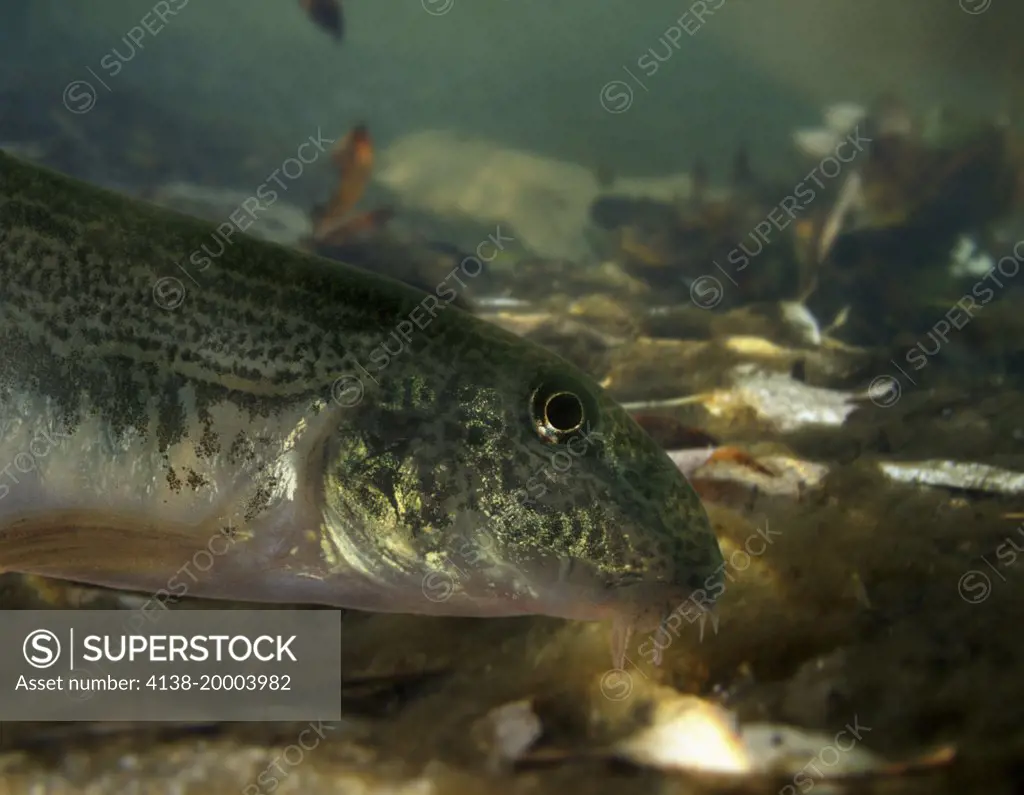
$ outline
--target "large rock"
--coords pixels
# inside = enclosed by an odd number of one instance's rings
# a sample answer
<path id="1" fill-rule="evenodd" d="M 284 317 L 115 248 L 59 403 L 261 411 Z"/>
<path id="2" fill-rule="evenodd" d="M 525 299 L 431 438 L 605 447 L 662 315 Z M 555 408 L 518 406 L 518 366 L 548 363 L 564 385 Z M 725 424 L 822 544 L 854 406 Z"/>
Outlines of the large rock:
<path id="1" fill-rule="evenodd" d="M 506 224 L 521 245 L 540 256 L 581 260 L 591 253 L 587 240 L 590 204 L 603 192 L 595 173 L 586 167 L 537 155 L 526 151 L 503 147 L 495 142 L 438 130 L 427 130 L 401 138 L 381 153 L 375 176 L 378 183 L 397 195 L 403 205 L 447 218 L 473 220 L 480 224 L 483 236 L 497 224 Z M 687 174 L 655 179 L 624 179 L 614 182 L 614 193 L 668 199 L 688 196 L 691 182 Z"/>

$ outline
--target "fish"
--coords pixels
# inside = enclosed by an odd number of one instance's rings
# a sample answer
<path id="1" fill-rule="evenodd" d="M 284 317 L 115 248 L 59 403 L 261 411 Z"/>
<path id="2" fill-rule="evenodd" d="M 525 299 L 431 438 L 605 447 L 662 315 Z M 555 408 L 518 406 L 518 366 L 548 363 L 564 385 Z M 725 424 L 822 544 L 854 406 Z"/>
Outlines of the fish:
<path id="1" fill-rule="evenodd" d="M 326 31 L 339 42 L 344 38 L 345 26 L 343 8 L 340 0 L 299 0 L 299 5 L 316 25 Z"/>
<path id="2" fill-rule="evenodd" d="M 430 292 L 314 255 L 239 234 L 217 258 L 185 273 L 180 267 L 215 230 L 211 224 L 0 154 L 0 569 L 152 594 L 161 602 L 186 597 L 326 606 L 374 612 L 480 617 L 539 615 L 609 624 L 613 659 L 620 668 L 632 633 L 653 630 L 696 591 L 722 593 L 724 561 L 700 499 L 666 453 L 592 378 L 552 352 L 448 304 L 471 275 L 456 268 Z"/>

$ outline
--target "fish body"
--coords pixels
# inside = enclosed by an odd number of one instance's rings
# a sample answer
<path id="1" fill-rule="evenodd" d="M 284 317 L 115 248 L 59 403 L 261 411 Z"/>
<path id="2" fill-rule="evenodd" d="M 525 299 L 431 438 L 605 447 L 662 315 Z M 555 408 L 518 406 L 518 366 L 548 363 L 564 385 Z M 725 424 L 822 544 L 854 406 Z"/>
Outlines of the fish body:
<path id="1" fill-rule="evenodd" d="M 0 153 L 0 568 L 155 594 L 326 605 L 373 611 L 474 616 L 542 614 L 582 620 L 612 619 L 621 628 L 652 626 L 697 590 L 721 581 L 722 556 L 699 499 L 666 454 L 587 376 L 554 354 L 450 306 L 473 274 L 457 268 L 429 293 L 335 262 L 240 235 L 217 259 L 196 257 L 213 225 L 99 189 Z"/>

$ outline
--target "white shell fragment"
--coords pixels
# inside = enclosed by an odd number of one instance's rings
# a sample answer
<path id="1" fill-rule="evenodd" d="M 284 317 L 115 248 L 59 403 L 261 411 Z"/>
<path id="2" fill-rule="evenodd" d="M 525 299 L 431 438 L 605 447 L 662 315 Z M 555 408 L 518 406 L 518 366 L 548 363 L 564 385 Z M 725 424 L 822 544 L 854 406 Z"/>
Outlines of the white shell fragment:
<path id="1" fill-rule="evenodd" d="M 812 732 L 781 724 L 751 723 L 741 726 L 733 712 L 694 696 L 679 696 L 660 703 L 655 709 L 651 724 L 615 746 L 614 753 L 638 764 L 670 770 L 735 775 L 766 774 L 802 776 L 806 786 L 797 791 L 807 791 L 806 783 L 879 769 L 888 762 L 862 746 L 863 737 L 872 729 L 861 724 L 855 715 L 844 728 L 834 734 Z"/>
<path id="2" fill-rule="evenodd" d="M 788 325 L 798 332 L 805 343 L 816 346 L 820 345 L 822 341 L 822 335 L 819 323 L 807 307 L 803 303 L 788 301 L 780 302 L 782 316 Z"/>
<path id="3" fill-rule="evenodd" d="M 654 712 L 651 725 L 619 743 L 614 749 L 617 754 L 639 764 L 666 769 L 689 770 L 734 774 L 750 773 L 750 762 L 737 733 L 738 726 L 734 714 L 720 707 L 696 697 L 682 696 L 659 703 Z"/>
<path id="4" fill-rule="evenodd" d="M 769 373 L 742 366 L 736 368 L 733 393 L 735 397 L 755 410 L 761 419 L 771 423 L 781 432 L 791 432 L 808 425 L 841 426 L 856 407 L 851 394 L 831 389 L 816 388 L 795 380 L 785 374 Z"/>
<path id="5" fill-rule="evenodd" d="M 1018 494 L 1024 492 L 1024 473 L 1014 471 L 979 463 L 942 460 L 926 460 L 917 462 L 882 462 L 878 464 L 884 474 L 896 481 L 921 485 L 945 487 L 963 490 L 1005 494 Z"/>

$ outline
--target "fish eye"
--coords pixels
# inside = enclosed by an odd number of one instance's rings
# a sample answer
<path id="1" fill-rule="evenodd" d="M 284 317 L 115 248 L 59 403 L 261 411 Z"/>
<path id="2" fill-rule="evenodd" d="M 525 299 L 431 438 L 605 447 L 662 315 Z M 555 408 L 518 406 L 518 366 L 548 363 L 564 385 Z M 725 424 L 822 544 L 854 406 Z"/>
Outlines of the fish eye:
<path id="1" fill-rule="evenodd" d="M 585 425 L 590 425 L 597 411 L 585 390 L 580 389 L 571 384 L 562 384 L 555 382 L 547 382 L 534 389 L 531 400 L 531 419 L 537 433 L 546 442 L 558 443 L 564 442 L 582 432 Z"/>
<path id="2" fill-rule="evenodd" d="M 548 397 L 543 407 L 543 421 L 546 428 L 558 433 L 567 433 L 580 429 L 584 418 L 584 409 L 581 401 L 577 395 L 569 392 L 558 392 Z"/>

